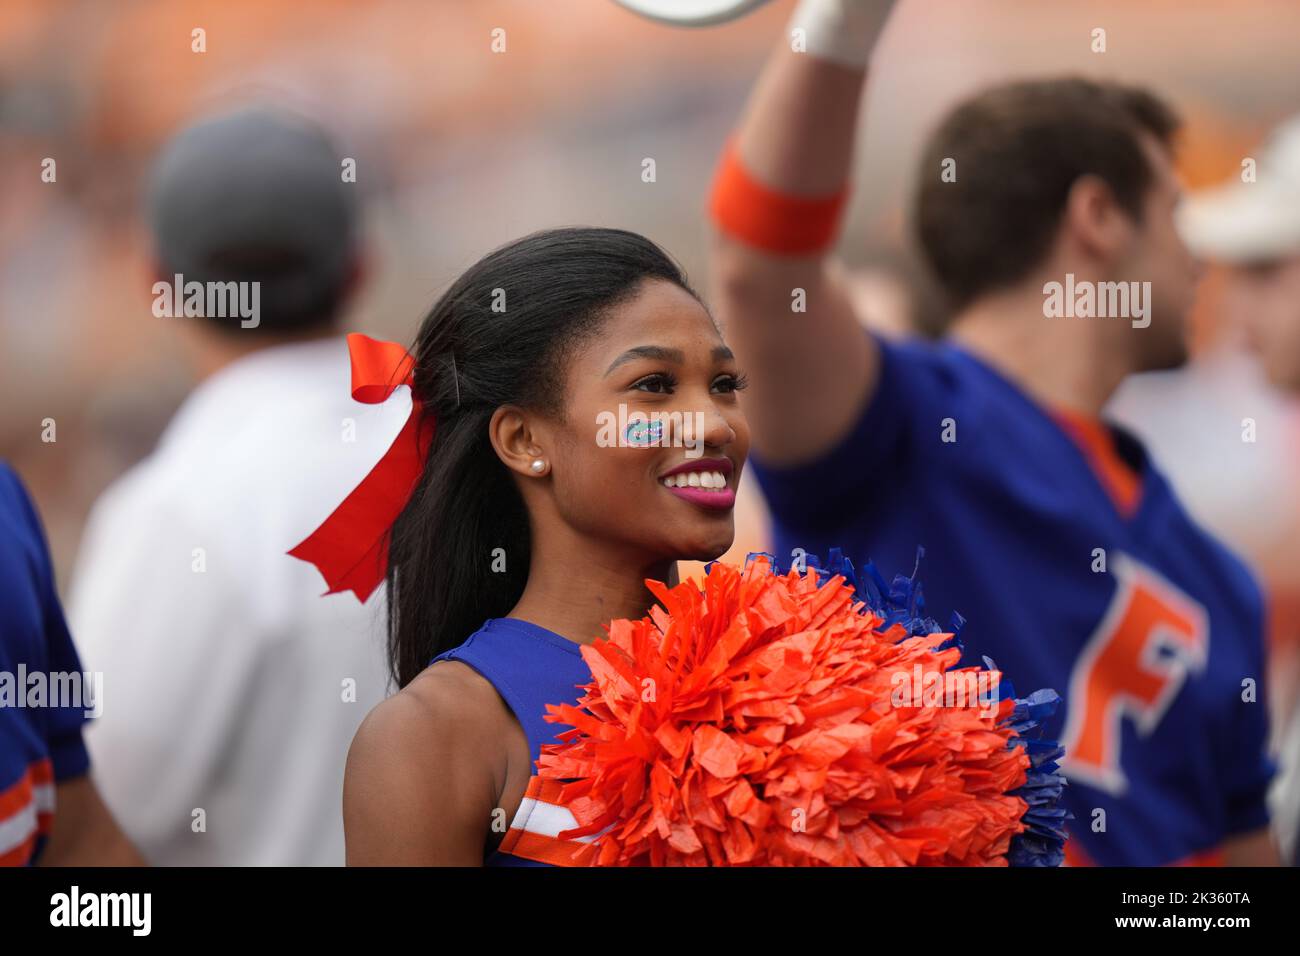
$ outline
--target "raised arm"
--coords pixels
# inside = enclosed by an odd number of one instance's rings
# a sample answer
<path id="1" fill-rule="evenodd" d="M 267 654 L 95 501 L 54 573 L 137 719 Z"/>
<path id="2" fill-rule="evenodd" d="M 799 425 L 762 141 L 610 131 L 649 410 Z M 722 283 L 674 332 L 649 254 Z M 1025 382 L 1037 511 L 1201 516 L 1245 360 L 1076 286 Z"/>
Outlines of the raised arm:
<path id="1" fill-rule="evenodd" d="M 821 456 L 849 430 L 875 384 L 878 353 L 854 313 L 830 251 L 847 191 L 856 128 L 869 53 L 893 6 L 893 0 L 804 0 L 765 66 L 720 165 L 710 204 L 713 233 L 710 275 L 711 299 L 729 340 L 752 380 L 744 402 L 753 430 L 755 452 L 770 465 L 795 465 Z"/>

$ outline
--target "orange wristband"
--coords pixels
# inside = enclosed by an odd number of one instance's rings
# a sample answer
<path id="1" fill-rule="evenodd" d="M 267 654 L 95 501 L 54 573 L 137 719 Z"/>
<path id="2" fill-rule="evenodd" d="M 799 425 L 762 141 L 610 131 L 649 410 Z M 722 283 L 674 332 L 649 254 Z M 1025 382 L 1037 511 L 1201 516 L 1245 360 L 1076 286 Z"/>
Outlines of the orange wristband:
<path id="1" fill-rule="evenodd" d="M 835 239 L 849 190 L 847 185 L 832 195 L 820 197 L 805 197 L 788 195 L 758 182 L 743 165 L 733 138 L 729 138 L 723 150 L 712 188 L 709 205 L 710 216 L 722 232 L 750 245 L 775 254 L 792 256 L 812 254 L 829 248 Z"/>

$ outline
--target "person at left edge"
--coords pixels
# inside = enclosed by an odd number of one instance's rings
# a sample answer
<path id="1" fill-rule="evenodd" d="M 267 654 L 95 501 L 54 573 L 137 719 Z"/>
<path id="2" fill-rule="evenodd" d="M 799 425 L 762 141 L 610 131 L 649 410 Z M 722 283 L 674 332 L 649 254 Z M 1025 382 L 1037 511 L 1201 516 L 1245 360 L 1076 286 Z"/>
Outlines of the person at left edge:
<path id="1" fill-rule="evenodd" d="M 90 771 L 90 760 L 81 736 L 92 703 L 83 696 L 80 706 L 59 705 L 47 695 L 45 699 L 20 702 L 7 694 L 0 695 L 0 865 L 138 865 L 143 862 L 102 801 Z M 17 675 L 44 674 L 50 689 L 52 675 L 82 675 L 82 668 L 56 593 L 53 568 L 36 510 L 16 474 L 0 461 L 0 673 L 13 695 L 26 694 L 30 683 Z"/>

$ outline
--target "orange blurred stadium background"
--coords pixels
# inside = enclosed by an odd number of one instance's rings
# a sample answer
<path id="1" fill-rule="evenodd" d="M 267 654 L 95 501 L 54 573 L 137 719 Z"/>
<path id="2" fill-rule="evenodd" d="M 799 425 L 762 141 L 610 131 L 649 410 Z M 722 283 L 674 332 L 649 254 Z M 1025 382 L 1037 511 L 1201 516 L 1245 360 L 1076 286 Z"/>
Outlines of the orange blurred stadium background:
<path id="1" fill-rule="evenodd" d="M 89 505 L 109 482 L 148 450 L 192 383 L 175 343 L 174 322 L 151 315 L 151 255 L 140 215 L 140 188 L 152 154 L 174 129 L 206 111 L 260 97 L 286 102 L 325 121 L 356 160 L 368 214 L 370 281 L 346 327 L 408 342 L 423 312 L 446 283 L 489 248 L 537 228 L 565 224 L 611 225 L 646 233 L 673 252 L 697 280 L 703 278 L 703 203 L 715 157 L 791 4 L 781 2 L 725 27 L 685 32 L 642 21 L 605 0 L 283 0 L 5 0 L 0 16 L 0 356 L 0 452 L 27 480 L 42 510 L 64 587 Z M 876 58 L 850 221 L 841 246 L 870 320 L 891 331 L 934 331 L 942 319 L 906 240 L 906 202 L 920 139 L 946 106 L 982 85 L 1012 76 L 1077 72 L 1146 83 L 1171 100 L 1187 118 L 1181 165 L 1191 187 L 1228 177 L 1272 125 L 1300 109 L 1296 78 L 1300 8 L 1293 0 L 1185 0 L 932 1 L 905 5 Z M 1144 436 L 1196 514 L 1250 558 L 1274 596 L 1277 675 L 1293 672 L 1297 629 L 1300 431 L 1296 410 L 1263 388 L 1249 361 L 1238 356 L 1231 307 L 1212 273 L 1197 306 L 1194 367 L 1125 388 L 1113 411 Z M 1218 454 L 1205 437 L 1207 416 L 1249 416 L 1284 439 L 1251 456 Z M 765 512 L 753 485 L 742 496 L 734 558 L 766 544 Z M 491 52 L 491 30 L 505 29 L 506 52 Z M 1092 52 L 1093 29 L 1106 30 L 1107 52 Z M 657 181 L 640 179 L 645 157 L 656 159 Z M 57 160 L 56 182 L 40 177 L 45 158 Z M 1291 678 L 1277 677 L 1287 689 L 1274 704 L 1289 711 Z M 204 30 L 206 51 L 190 47 L 194 29 Z M 57 442 L 41 440 L 49 419 L 57 423 Z"/>

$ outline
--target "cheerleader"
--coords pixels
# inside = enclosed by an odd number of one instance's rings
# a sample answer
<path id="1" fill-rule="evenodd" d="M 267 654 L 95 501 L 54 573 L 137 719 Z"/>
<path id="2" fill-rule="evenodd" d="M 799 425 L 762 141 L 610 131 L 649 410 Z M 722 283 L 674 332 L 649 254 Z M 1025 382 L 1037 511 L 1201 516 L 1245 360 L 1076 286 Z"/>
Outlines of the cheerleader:
<path id="1" fill-rule="evenodd" d="M 524 801 L 541 747 L 565 728 L 543 721 L 546 704 L 574 703 L 591 675 L 578 649 L 601 636 L 610 619 L 642 617 L 654 601 L 645 580 L 674 581 L 676 561 L 716 559 L 733 543 L 735 494 L 750 440 L 736 394 L 745 382 L 713 319 L 669 255 L 642 236 L 615 229 L 573 228 L 537 233 L 492 252 L 457 279 L 424 319 L 410 358 L 397 347 L 352 336 L 355 397 L 382 401 L 400 384 L 410 384 L 414 408 L 408 428 L 367 480 L 295 554 L 320 565 L 333 589 L 368 595 L 385 572 L 389 589 L 389 653 L 399 691 L 369 714 L 351 746 L 345 781 L 344 812 L 348 864 L 537 865 L 501 846 Z"/>

